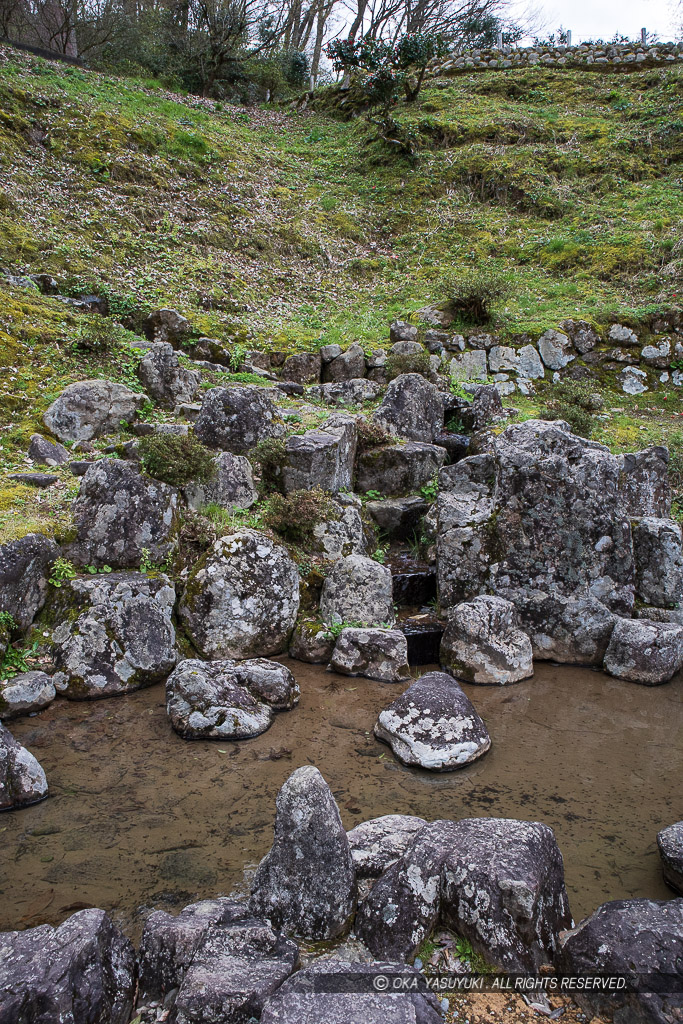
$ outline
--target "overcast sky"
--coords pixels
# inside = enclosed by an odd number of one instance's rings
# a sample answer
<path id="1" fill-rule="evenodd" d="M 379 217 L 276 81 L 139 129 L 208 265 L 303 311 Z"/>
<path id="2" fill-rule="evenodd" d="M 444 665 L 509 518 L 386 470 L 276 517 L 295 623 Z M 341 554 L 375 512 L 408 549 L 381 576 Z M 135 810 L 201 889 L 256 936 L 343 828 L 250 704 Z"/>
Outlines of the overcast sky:
<path id="1" fill-rule="evenodd" d="M 611 39 L 617 31 L 633 39 L 639 36 L 642 27 L 657 33 L 661 41 L 668 41 L 676 37 L 676 27 L 683 19 L 683 15 L 675 0 L 541 0 L 540 6 L 547 32 L 555 30 L 559 25 L 572 30 L 572 42 L 576 43 L 586 39 L 595 38 Z"/>

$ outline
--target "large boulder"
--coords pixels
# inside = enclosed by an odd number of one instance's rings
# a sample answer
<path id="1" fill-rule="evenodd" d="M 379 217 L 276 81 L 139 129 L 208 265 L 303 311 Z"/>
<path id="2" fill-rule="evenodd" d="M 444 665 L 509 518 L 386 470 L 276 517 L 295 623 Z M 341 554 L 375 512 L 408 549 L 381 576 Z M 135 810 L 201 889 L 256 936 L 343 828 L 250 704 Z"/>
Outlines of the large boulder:
<path id="1" fill-rule="evenodd" d="M 151 398 L 164 407 L 174 409 L 181 403 L 191 402 L 200 384 L 200 376 L 197 372 L 180 365 L 178 356 L 169 342 L 156 342 L 144 354 L 138 367 L 138 375 L 143 386 Z"/>
<path id="2" fill-rule="evenodd" d="M 419 973 L 416 969 L 378 961 L 370 964 L 325 958 L 319 959 L 295 974 L 284 983 L 266 1003 L 260 1019 L 261 1024 L 361 1024 L 441 1024 L 442 1018 L 437 997 L 421 988 Z M 381 990 L 376 981 L 378 976 L 387 981 L 386 991 Z M 359 980 L 350 992 L 348 982 L 350 978 Z M 334 984 L 334 974 L 339 974 L 339 982 Z M 319 975 L 325 976 L 316 984 Z"/>
<path id="3" fill-rule="evenodd" d="M 430 442 L 443 430 L 444 414 L 443 398 L 436 387 L 419 374 L 410 373 L 398 376 L 389 384 L 382 402 L 373 417 L 374 421 L 391 434 L 411 440 Z"/>
<path id="4" fill-rule="evenodd" d="M 560 371 L 576 358 L 571 341 L 567 336 L 556 330 L 547 330 L 540 338 L 538 342 L 538 349 L 545 366 L 554 371 Z"/>
<path id="5" fill-rule="evenodd" d="M 411 959 L 421 944 L 430 934 L 438 922 L 441 904 L 441 883 L 442 865 L 455 840 L 456 822 L 439 820 L 426 825 L 416 833 L 399 859 L 383 873 L 359 908 L 355 924 L 355 933 L 377 957 L 400 961 Z"/>
<path id="6" fill-rule="evenodd" d="M 95 699 L 131 692 L 162 679 L 171 671 L 177 660 L 176 640 L 172 617 L 176 594 L 172 582 L 162 574 L 152 577 L 137 572 L 79 577 L 65 582 L 59 592 L 56 614 L 63 613 L 67 617 L 52 631 L 53 655 L 57 671 L 53 678 L 56 689 L 69 699 Z"/>
<path id="7" fill-rule="evenodd" d="M 353 505 L 348 505 L 344 507 L 337 502 L 331 502 L 332 507 L 336 512 L 336 516 L 315 524 L 312 530 L 311 548 L 323 555 L 326 560 L 334 561 L 352 554 L 364 555 L 366 551 L 366 541 L 364 527 L 359 509 Z"/>
<path id="8" fill-rule="evenodd" d="M 44 771 L 35 757 L 15 739 L 7 728 L 0 723 L 0 811 L 22 807 L 39 802 L 47 796 L 48 788 Z M 2 959 L 0 955 L 0 978 L 2 970 Z M 0 1022 L 2 1017 L 0 1008 Z"/>
<path id="9" fill-rule="evenodd" d="M 223 924 L 229 925 L 249 916 L 246 905 L 223 897 L 198 902 L 185 907 L 175 916 L 163 911 L 153 911 L 145 922 L 139 952 L 139 997 L 146 1002 L 165 999 L 166 995 L 178 989 L 198 949 L 213 926 Z"/>
<path id="10" fill-rule="evenodd" d="M 262 440 L 269 437 L 281 437 L 284 433 L 284 424 L 267 389 L 254 386 L 240 387 L 215 387 L 205 394 L 200 412 L 195 423 L 195 434 L 207 447 L 241 454 L 253 448 Z"/>
<path id="11" fill-rule="evenodd" d="M 371 559 L 358 555 L 351 555 L 337 561 L 323 583 L 320 605 L 320 614 L 323 622 L 330 624 L 341 623 L 372 626 L 390 626 L 394 624 L 393 589 L 391 572 L 388 568 Z"/>
<path id="12" fill-rule="evenodd" d="M 360 344 L 354 342 L 346 351 L 342 352 L 323 365 L 322 370 L 322 382 L 337 382 L 365 377 L 365 354 Z"/>
<path id="13" fill-rule="evenodd" d="M 359 961 L 357 951 L 354 946 L 319 958 L 289 978 L 265 1005 L 261 1021 L 265 1024 L 332 1024 L 362 1021 L 366 1024 L 438 1024 L 442 1019 L 439 999 L 426 989 L 417 968 L 386 962 L 367 962 L 367 951 L 363 961 Z"/>
<path id="14" fill-rule="evenodd" d="M 396 497 L 367 501 L 365 507 L 384 534 L 391 539 L 405 539 L 419 533 L 419 525 L 421 520 L 428 511 L 429 507 L 427 500 L 417 495 L 412 495 L 405 497 Z"/>
<path id="15" fill-rule="evenodd" d="M 56 928 L 46 924 L 26 930 L 0 933 L 0 1024 L 15 1024 L 19 1022 L 49 1024 L 127 1024 L 131 1018 L 135 989 L 135 953 L 132 945 L 102 909 L 85 909 L 74 914 Z"/>
<path id="16" fill-rule="evenodd" d="M 174 730 L 186 739 L 241 739 L 254 737 L 266 731 L 273 722 L 275 709 L 292 708 L 299 698 L 299 690 L 293 676 L 286 667 L 263 659 L 237 664 L 231 660 L 205 662 L 195 659 L 189 659 L 180 663 L 168 678 L 166 684 L 167 712 Z"/>
<path id="17" fill-rule="evenodd" d="M 346 628 L 340 633 L 330 660 L 329 669 L 340 674 L 352 676 L 360 676 L 385 682 L 406 682 L 410 677 L 406 636 L 402 632 L 380 629 Z"/>
<path id="18" fill-rule="evenodd" d="M 320 381 L 322 362 L 320 353 L 294 353 L 286 358 L 281 371 L 282 378 L 286 381 L 291 381 L 302 384 L 313 384 Z"/>
<path id="19" fill-rule="evenodd" d="M 552 830 L 545 824 L 508 819 L 476 818 L 459 821 L 455 827 L 452 844 L 442 866 L 441 919 L 444 924 L 466 939 L 492 963 L 512 971 L 537 971 L 542 964 L 553 961 L 557 951 L 559 933 L 571 926 L 572 922 L 564 880 L 563 860 Z"/>
<path id="20" fill-rule="evenodd" d="M 437 513 L 437 558 L 440 603 L 446 613 L 459 603 L 487 592 L 510 600 L 518 610 L 521 629 L 531 635 L 536 657 L 601 663 L 615 617 L 632 615 L 637 587 L 632 521 L 649 516 L 667 520 L 669 496 L 666 461 L 660 449 L 649 449 L 636 455 L 615 456 L 604 446 L 573 435 L 565 422 L 530 421 L 507 427 L 502 433 L 489 436 L 487 453 L 466 458 L 441 471 Z M 577 656 L 572 656 L 571 622 L 582 620 L 580 604 L 590 612 L 590 619 L 576 637 Z"/>
<path id="21" fill-rule="evenodd" d="M 18 674 L 8 680 L 0 680 L 0 719 L 7 720 L 23 715 L 37 712 L 48 706 L 55 699 L 56 693 L 52 680 L 47 674 L 41 671 L 30 671 Z"/>
<path id="22" fill-rule="evenodd" d="M 644 685 L 657 685 L 667 681 L 683 666 L 683 626 L 672 623 L 640 619 L 618 618 L 614 627 L 604 659 L 604 669 L 613 676 Z"/>
<path id="23" fill-rule="evenodd" d="M 309 490 L 316 486 L 333 493 L 351 490 L 357 439 L 355 420 L 343 414 L 334 414 L 320 427 L 300 435 L 292 435 L 287 439 L 285 460 L 282 469 L 282 486 L 286 493 L 296 490 Z"/>
<path id="24" fill-rule="evenodd" d="M 378 878 L 403 855 L 417 833 L 427 824 L 426 820 L 416 816 L 395 814 L 391 814 L 363 822 L 347 833 L 351 850 L 354 867 L 358 878 Z"/>
<path id="25" fill-rule="evenodd" d="M 60 552 L 56 544 L 41 533 L 33 533 L 0 546 L 0 612 L 10 616 L 17 629 L 26 630 L 45 603 L 49 587 L 48 582 L 52 566 Z"/>
<path id="26" fill-rule="evenodd" d="M 206 658 L 244 658 L 281 653 L 286 650 L 289 637 L 295 625 L 299 604 L 299 571 L 285 549 L 254 530 L 245 529 L 217 540 L 209 551 L 198 563 L 189 578 L 179 608 L 179 615 L 199 653 Z"/>
<path id="27" fill-rule="evenodd" d="M 87 380 L 69 384 L 43 415 L 43 424 L 61 441 L 88 441 L 99 436 L 119 432 L 121 421 L 132 424 L 146 400 L 144 395 L 131 390 L 123 384 L 104 380 Z"/>
<path id="28" fill-rule="evenodd" d="M 278 792 L 273 846 L 258 867 L 253 880 L 250 907 L 257 916 L 268 918 L 276 928 L 313 940 L 333 939 L 347 930 L 355 909 L 357 891 L 355 874 L 349 844 L 334 797 L 318 769 L 310 765 L 296 769 Z"/>
<path id="29" fill-rule="evenodd" d="M 662 864 L 662 870 L 665 881 L 675 890 L 683 896 L 683 820 L 667 827 L 659 832 L 657 836 L 657 842 Z"/>
<path id="30" fill-rule="evenodd" d="M 265 1002 L 293 972 L 299 961 L 298 945 L 270 927 L 268 922 L 252 918 L 245 918 L 229 924 L 218 924 L 211 927 L 196 951 L 185 973 L 175 1000 L 174 1015 L 175 1024 L 209 1024 L 213 1022 L 245 1022 L 259 1019 Z"/>
<path id="31" fill-rule="evenodd" d="M 441 666 L 458 678 L 474 683 L 487 684 L 507 684 L 527 678 L 533 674 L 532 645 L 529 637 L 516 627 L 516 612 L 511 602 L 492 596 L 482 596 L 456 606 L 450 614 L 441 644 L 440 655 Z"/>
<path id="32" fill-rule="evenodd" d="M 335 639 L 333 635 L 324 624 L 310 619 L 304 619 L 298 623 L 292 637 L 289 649 L 289 656 L 294 659 L 313 664 L 328 664 L 330 660 L 335 644 Z"/>
<path id="33" fill-rule="evenodd" d="M 357 458 L 356 479 L 357 490 L 361 492 L 376 491 L 382 494 L 398 496 L 411 494 L 418 491 L 434 477 L 445 462 L 447 454 L 445 449 L 440 446 L 424 442 L 410 441 L 404 444 L 384 445 L 366 450 Z"/>
<path id="34" fill-rule="evenodd" d="M 431 672 L 422 676 L 380 714 L 374 729 L 375 736 L 389 744 L 396 757 L 405 764 L 437 771 L 446 771 L 456 769 L 477 759 L 489 749 L 491 741 L 485 725 L 472 704 L 455 680 L 444 672 Z"/>
<path id="35" fill-rule="evenodd" d="M 588 1016 L 626 1024 L 678 1024 L 683 1014 L 683 899 L 657 901 L 646 899 L 626 899 L 606 903 L 564 936 L 556 964 L 559 974 L 575 977 L 600 975 L 623 976 L 627 984 L 620 990 L 602 991 L 597 987 L 574 987 L 571 995 Z"/>
<path id="36" fill-rule="evenodd" d="M 82 480 L 79 494 L 73 505 L 73 518 L 77 537 L 67 548 L 69 557 L 77 564 L 123 568 L 138 567 L 145 556 L 156 562 L 163 562 L 174 548 L 179 496 L 175 488 L 143 475 L 133 463 L 117 459 L 105 459 L 91 465 Z"/>
<path id="37" fill-rule="evenodd" d="M 188 505 L 192 508 L 197 509 L 214 504 L 226 509 L 247 509 L 257 501 L 258 493 L 254 482 L 251 464 L 246 457 L 226 452 L 222 452 L 214 458 L 215 473 L 206 483 L 190 483 L 183 488 L 183 495 Z"/>

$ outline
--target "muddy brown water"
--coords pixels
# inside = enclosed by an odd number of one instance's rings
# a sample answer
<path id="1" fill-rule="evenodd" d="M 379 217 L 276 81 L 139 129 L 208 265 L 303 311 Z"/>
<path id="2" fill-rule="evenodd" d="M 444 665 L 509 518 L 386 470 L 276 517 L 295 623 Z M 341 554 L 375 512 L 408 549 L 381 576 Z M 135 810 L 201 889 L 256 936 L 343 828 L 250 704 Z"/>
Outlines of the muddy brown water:
<path id="1" fill-rule="evenodd" d="M 404 688 L 329 674 L 319 667 L 290 662 L 303 690 L 298 709 L 278 715 L 269 731 L 252 741 L 183 741 L 172 731 L 165 713 L 163 684 L 108 701 L 74 703 L 60 700 L 38 715 L 10 723 L 13 732 L 40 760 L 49 778 L 50 798 L 32 807 L 0 815 L 0 929 L 23 928 L 44 922 L 57 923 L 84 905 L 106 908 L 133 938 L 138 938 L 145 913 L 152 908 L 176 909 L 196 898 L 245 890 L 245 877 L 271 845 L 275 795 L 290 773 L 305 762 L 317 765 L 331 785 L 347 828 L 376 815 L 400 812 L 427 817 L 504 816 L 543 821 L 554 828 L 564 856 L 567 886 L 576 921 L 607 899 L 641 896 L 666 899 L 673 895 L 661 880 L 655 838 L 658 829 L 683 817 L 681 721 L 683 678 L 655 689 L 622 682 L 590 670 L 539 664 L 533 679 L 506 688 L 465 687 L 492 735 L 492 749 L 482 760 L 454 773 L 434 774 L 401 766 L 371 732 L 378 712 Z"/>

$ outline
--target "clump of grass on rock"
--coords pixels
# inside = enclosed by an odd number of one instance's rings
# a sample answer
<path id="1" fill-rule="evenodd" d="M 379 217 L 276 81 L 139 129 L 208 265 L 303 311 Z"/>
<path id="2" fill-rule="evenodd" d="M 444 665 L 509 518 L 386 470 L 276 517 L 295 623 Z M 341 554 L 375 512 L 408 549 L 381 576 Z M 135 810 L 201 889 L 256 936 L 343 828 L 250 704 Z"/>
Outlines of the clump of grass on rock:
<path id="1" fill-rule="evenodd" d="M 287 495 L 275 494 L 270 498 L 264 517 L 266 524 L 286 540 L 294 544 L 306 547 L 312 543 L 314 528 L 322 522 L 338 519 L 338 510 L 330 495 L 318 487 L 311 490 L 296 490 Z"/>
<path id="2" fill-rule="evenodd" d="M 412 373 L 416 373 L 425 376 L 429 376 L 431 371 L 429 354 L 425 351 L 417 352 L 404 353 L 391 352 L 387 358 L 386 367 L 387 379 L 390 381 L 403 374 Z"/>
<path id="3" fill-rule="evenodd" d="M 138 451 L 143 468 L 148 475 L 168 484 L 178 487 L 191 483 L 207 483 L 215 473 L 215 454 L 203 445 L 191 431 L 186 435 L 154 434 L 143 437 L 138 443 Z"/>
<path id="4" fill-rule="evenodd" d="M 390 442 L 391 438 L 383 428 L 378 424 L 364 417 L 357 418 L 357 450 L 358 454 L 362 453 Z"/>

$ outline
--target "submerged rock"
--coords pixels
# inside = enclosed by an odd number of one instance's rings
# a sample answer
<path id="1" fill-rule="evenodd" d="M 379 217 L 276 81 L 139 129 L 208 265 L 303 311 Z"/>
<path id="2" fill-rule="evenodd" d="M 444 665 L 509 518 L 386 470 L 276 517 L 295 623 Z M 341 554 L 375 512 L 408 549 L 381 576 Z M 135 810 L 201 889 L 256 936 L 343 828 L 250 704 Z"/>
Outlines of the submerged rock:
<path id="1" fill-rule="evenodd" d="M 313 940 L 331 939 L 343 933 L 349 926 L 356 904 L 356 882 L 349 843 L 332 793 L 319 771 L 314 766 L 305 766 L 295 770 L 278 793 L 273 847 L 259 865 L 253 880 L 250 907 L 255 914 L 267 918 L 277 928 Z"/>
<path id="2" fill-rule="evenodd" d="M 47 674 L 41 671 L 31 671 L 18 674 L 8 680 L 0 681 L 0 719 L 6 720 L 26 714 L 36 712 L 46 707 L 55 699 L 56 693 L 52 680 Z"/>
<path id="3" fill-rule="evenodd" d="M 515 627 L 516 613 L 511 602 L 491 596 L 483 596 L 456 606 L 450 614 L 441 644 L 440 657 L 442 666 L 456 677 L 470 682 L 482 684 L 505 684 L 515 682 L 533 676 L 532 648 L 531 641 L 525 633 Z"/>
<path id="4" fill-rule="evenodd" d="M 358 555 L 351 555 L 336 562 L 323 584 L 320 605 L 320 616 L 326 624 L 343 623 L 373 626 L 390 626 L 394 623 L 393 592 L 391 572 L 388 568 L 371 559 Z"/>
<path id="5" fill-rule="evenodd" d="M 0 811 L 19 808 L 38 802 L 46 797 L 48 793 L 47 781 L 43 769 L 35 757 L 15 739 L 7 728 L 0 723 Z M 0 955 L 0 977 L 2 970 L 2 959 Z M 0 1023 L 2 1020 L 2 1011 L 0 1003 Z M 0 995 L 3 989 L 0 982 Z M 2 936 L 0 934 L 0 949 Z"/>
<path id="6" fill-rule="evenodd" d="M 683 1007 L 683 900 L 656 901 L 645 899 L 630 899 L 605 903 L 562 938 L 556 965 L 559 974 L 575 976 L 600 974 L 626 976 L 626 989 L 618 991 L 572 990 L 573 998 L 590 1017 L 597 1016 L 604 1020 L 624 1021 L 630 1024 L 676 1024 L 681 1018 Z"/>
<path id="7" fill-rule="evenodd" d="M 163 562 L 173 549 L 179 495 L 175 488 L 143 475 L 135 465 L 119 459 L 105 459 L 90 466 L 82 480 L 79 494 L 73 505 L 73 516 L 76 533 L 76 540 L 67 546 L 68 556 L 79 565 L 110 566 L 114 568 L 131 568 L 139 566 L 144 556 L 155 562 Z"/>
<path id="8" fill-rule="evenodd" d="M 380 962 L 370 964 L 323 958 L 295 974 L 283 984 L 266 1003 L 261 1018 L 261 1024 L 363 1024 L 441 1024 L 442 1019 L 437 998 L 433 994 L 418 990 L 419 973 L 413 968 Z M 338 986 L 321 984 L 316 987 L 316 976 L 340 974 Z M 389 987 L 386 992 L 373 991 L 373 982 L 378 974 L 388 977 Z M 358 977 L 360 991 L 345 991 L 344 979 Z"/>
<path id="9" fill-rule="evenodd" d="M 675 624 L 642 619 L 629 619 L 619 618 L 615 624 L 604 659 L 604 669 L 613 676 L 644 685 L 657 685 L 667 681 L 683 666 L 683 627 Z"/>
<path id="10" fill-rule="evenodd" d="M 285 549 L 254 530 L 245 529 L 218 539 L 206 555 L 198 563 L 189 579 L 179 607 L 179 614 L 196 648 L 204 657 L 213 658 L 264 656 L 284 652 L 296 621 L 299 604 L 299 575 L 297 567 Z"/>
<path id="11" fill-rule="evenodd" d="M 127 1024 L 131 1020 L 135 987 L 135 952 L 130 942 L 101 909 L 86 909 L 75 913 L 57 928 L 47 924 L 21 931 L 0 933 L 0 1024 L 16 1024 L 21 1021 L 49 1024 L 103 1024 Z"/>
<path id="12" fill-rule="evenodd" d="M 662 870 L 665 881 L 677 892 L 683 895 L 683 820 L 660 831 L 657 836 L 657 842 L 662 864 Z"/>
<path id="13" fill-rule="evenodd" d="M 145 395 L 130 390 L 124 384 L 103 380 L 85 380 L 68 385 L 60 395 L 49 407 L 43 415 L 44 425 L 61 441 L 87 441 L 105 434 L 119 432 L 121 420 L 131 424 L 146 401 Z"/>
<path id="14" fill-rule="evenodd" d="M 55 628 L 52 635 L 54 659 L 58 670 L 53 679 L 56 689 L 69 699 L 94 699 L 127 693 L 162 679 L 171 671 L 177 660 L 176 640 L 172 617 L 175 600 L 175 590 L 169 578 L 163 575 L 152 577 L 132 572 L 76 578 L 65 582 L 60 591 L 59 605 L 69 611 L 69 617 Z"/>
<path id="15" fill-rule="evenodd" d="M 374 730 L 376 736 L 390 745 L 396 757 L 405 764 L 437 771 L 453 770 L 477 759 L 489 749 L 491 741 L 485 725 L 473 706 L 456 681 L 445 672 L 431 672 L 422 676 L 380 714 Z"/>
<path id="16" fill-rule="evenodd" d="M 338 638 L 332 654 L 329 667 L 334 672 L 351 676 L 360 676 L 385 682 L 406 682 L 410 677 L 410 669 L 408 663 L 407 640 L 402 632 L 389 630 L 354 628 L 343 629 Z"/>
<path id="17" fill-rule="evenodd" d="M 391 814 L 363 822 L 347 833 L 350 845 L 354 867 L 358 878 L 378 878 L 401 857 L 416 835 L 427 824 L 426 820 L 416 816 Z"/>

